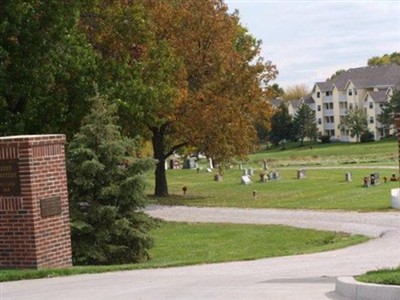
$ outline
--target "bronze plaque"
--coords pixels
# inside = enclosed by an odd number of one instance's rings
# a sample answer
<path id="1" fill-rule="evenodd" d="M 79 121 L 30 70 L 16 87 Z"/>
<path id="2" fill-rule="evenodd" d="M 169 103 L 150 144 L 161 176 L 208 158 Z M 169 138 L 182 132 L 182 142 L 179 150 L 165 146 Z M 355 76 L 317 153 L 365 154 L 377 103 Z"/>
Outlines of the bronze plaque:
<path id="1" fill-rule="evenodd" d="M 40 203 L 41 213 L 42 218 L 59 215 L 61 215 L 62 210 L 61 207 L 61 197 L 59 196 L 55 196 L 57 197 L 52 197 L 48 198 L 40 199 Z"/>
<path id="2" fill-rule="evenodd" d="M 19 172 L 18 161 L 17 159 L 11 159 L 7 160 L 0 160 L 0 196 L 19 196 L 20 194 Z"/>

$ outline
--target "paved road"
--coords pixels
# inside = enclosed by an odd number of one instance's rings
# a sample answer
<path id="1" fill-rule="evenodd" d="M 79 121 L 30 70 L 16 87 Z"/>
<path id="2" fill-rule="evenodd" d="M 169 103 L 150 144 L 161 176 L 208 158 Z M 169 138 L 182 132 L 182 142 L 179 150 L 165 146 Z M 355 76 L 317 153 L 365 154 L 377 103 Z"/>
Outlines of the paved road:
<path id="1" fill-rule="evenodd" d="M 199 222 L 223 222 L 269 224 L 283 224 L 306 228 L 328 229 L 368 235 L 376 238 L 364 244 L 334 251 L 314 254 L 275 258 L 244 262 L 236 262 L 163 269 L 143 270 L 25 281 L 5 283 L 1 285 L 0 300 L 48 300 L 52 299 L 63 300 L 88 300 L 111 299 L 115 300 L 142 299 L 252 299 L 275 300 L 322 300 L 326 299 L 345 300 L 334 293 L 334 281 L 337 276 L 356 275 L 372 269 L 387 267 L 397 267 L 400 263 L 400 212 L 372 213 L 298 211 L 265 209 L 201 208 L 152 206 L 147 209 L 151 215 L 168 220 Z"/>

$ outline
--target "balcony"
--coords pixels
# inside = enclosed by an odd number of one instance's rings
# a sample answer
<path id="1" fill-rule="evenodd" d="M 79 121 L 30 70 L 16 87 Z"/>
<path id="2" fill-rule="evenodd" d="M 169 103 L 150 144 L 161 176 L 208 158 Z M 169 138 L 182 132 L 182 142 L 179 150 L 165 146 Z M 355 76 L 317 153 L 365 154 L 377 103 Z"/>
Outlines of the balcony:
<path id="1" fill-rule="evenodd" d="M 333 102 L 333 96 L 331 95 L 327 96 L 324 96 L 323 99 L 323 103 L 329 103 Z"/>
<path id="2" fill-rule="evenodd" d="M 343 108 L 342 107 L 339 111 L 340 115 L 343 116 L 347 114 L 348 110 L 349 109 Z"/>
<path id="3" fill-rule="evenodd" d="M 335 124 L 333 123 L 325 123 L 324 125 L 324 129 L 327 130 L 332 130 L 336 129 L 335 126 Z"/>
<path id="4" fill-rule="evenodd" d="M 332 109 L 324 109 L 323 112 L 324 116 L 333 116 L 334 114 L 334 110 Z"/>
<path id="5" fill-rule="evenodd" d="M 343 102 L 347 102 L 347 95 L 345 94 L 340 94 L 339 97 L 339 101 Z"/>

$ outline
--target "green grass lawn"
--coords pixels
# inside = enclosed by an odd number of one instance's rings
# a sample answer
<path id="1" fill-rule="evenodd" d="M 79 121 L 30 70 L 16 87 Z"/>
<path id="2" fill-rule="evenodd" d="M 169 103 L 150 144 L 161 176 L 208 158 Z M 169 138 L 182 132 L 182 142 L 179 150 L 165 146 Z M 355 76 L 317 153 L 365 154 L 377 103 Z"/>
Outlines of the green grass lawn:
<path id="1" fill-rule="evenodd" d="M 169 193 L 174 196 L 167 198 L 151 198 L 151 201 L 162 204 L 173 205 L 228 207 L 269 208 L 310 209 L 328 209 L 369 211 L 390 210 L 390 189 L 399 187 L 399 182 L 383 182 L 383 176 L 389 177 L 397 170 L 387 169 L 379 169 L 371 167 L 367 169 L 349 169 L 310 169 L 306 170 L 307 179 L 297 180 L 297 168 L 285 168 L 279 169 L 281 176 L 280 180 L 263 183 L 259 181 L 259 170 L 255 171 L 251 185 L 240 185 L 240 178 L 243 172 L 237 169 L 225 171 L 222 182 L 213 181 L 213 173 L 208 173 L 203 170 L 199 174 L 194 170 L 168 170 Z M 381 184 L 367 188 L 363 188 L 363 178 L 375 172 L 380 174 Z M 352 172 L 353 182 L 345 182 L 345 173 L 348 171 Z M 148 194 L 153 192 L 153 177 L 149 176 Z M 185 196 L 182 191 L 183 186 L 188 188 Z M 252 197 L 255 190 L 257 197 Z"/>
<path id="2" fill-rule="evenodd" d="M 373 271 L 368 272 L 365 274 L 356 278 L 359 281 L 367 283 L 372 283 L 390 285 L 400 285 L 400 266 L 399 268 L 393 269 L 388 269 Z"/>
<path id="3" fill-rule="evenodd" d="M 128 265 L 98 266 L 80 266 L 67 269 L 43 270 L 0 270 L 0 282 L 5 281 L 92 273 L 162 267 L 245 260 L 250 260 L 262 258 L 319 252 L 345 247 L 366 241 L 367 237 L 359 236 L 352 236 L 348 234 L 295 228 L 285 226 L 265 225 L 201 224 L 175 223 L 162 223 L 159 228 L 155 229 L 152 233 L 155 239 L 155 247 L 150 251 L 151 258 L 150 262 Z"/>
<path id="4" fill-rule="evenodd" d="M 342 143 L 320 144 L 314 144 L 306 143 L 304 147 L 299 147 L 297 143 L 292 143 L 287 145 L 287 150 L 282 150 L 278 148 L 262 151 L 249 156 L 248 164 L 257 164 L 265 158 L 272 166 L 303 165 L 326 165 L 349 164 L 363 164 L 398 165 L 398 150 L 397 139 L 392 138 L 377 142 L 365 143 Z"/>
<path id="5" fill-rule="evenodd" d="M 273 149 L 263 151 L 250 155 L 248 160 L 241 162 L 245 168 L 251 167 L 255 170 L 252 184 L 246 186 L 240 184 L 241 171 L 238 166 L 239 162 L 233 164 L 231 169 L 225 170 L 222 183 L 212 180 L 215 173 L 207 173 L 205 161 L 201 161 L 202 170 L 199 174 L 194 170 L 167 170 L 170 198 L 154 199 L 150 201 L 160 204 L 198 206 L 233 207 L 266 208 L 311 209 L 327 209 L 369 211 L 381 211 L 390 209 L 390 189 L 399 187 L 399 183 L 388 181 L 385 185 L 383 177 L 391 178 L 392 173 L 398 174 L 398 147 L 396 139 L 387 139 L 379 142 L 357 144 L 351 143 L 313 144 L 311 149 L 311 144 L 301 147 L 296 144 L 287 144 L 287 150 Z M 282 179 L 264 183 L 259 182 L 259 174 L 262 170 L 264 158 L 268 163 L 270 170 L 279 170 Z M 375 172 L 380 174 L 381 184 L 368 188 L 363 188 L 363 178 Z M 147 192 L 150 196 L 154 190 L 154 175 L 149 172 Z M 296 179 L 297 171 L 300 167 L 307 169 L 307 178 L 303 180 Z M 345 182 L 345 172 L 352 172 L 353 182 Z M 183 195 L 182 188 L 187 186 L 187 194 Z M 255 190 L 257 197 L 252 197 Z M 377 167 L 383 166 L 387 169 L 381 169 Z M 339 167 L 343 169 L 333 169 Z"/>

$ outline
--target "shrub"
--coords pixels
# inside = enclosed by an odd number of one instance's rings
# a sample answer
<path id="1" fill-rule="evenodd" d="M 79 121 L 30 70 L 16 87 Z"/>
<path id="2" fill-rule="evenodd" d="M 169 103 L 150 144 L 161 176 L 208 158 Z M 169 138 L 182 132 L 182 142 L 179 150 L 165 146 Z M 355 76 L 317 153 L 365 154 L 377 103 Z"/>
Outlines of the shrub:
<path id="1" fill-rule="evenodd" d="M 136 159 L 132 157 L 135 148 L 134 141 L 121 136 L 119 129 L 115 124 L 115 118 L 116 106 L 107 106 L 104 99 L 96 97 L 94 101 L 92 111 L 84 120 L 84 124 L 69 145 L 67 162 L 69 193 L 71 209 L 73 262 L 77 264 L 105 264 L 128 263 L 143 261 L 148 259 L 148 251 L 153 242 L 148 232 L 155 223 L 152 219 L 139 210 L 145 206 L 144 181 L 141 174 L 153 166 L 153 162 L 149 160 Z"/>
<path id="2" fill-rule="evenodd" d="M 368 131 L 364 132 L 360 135 L 360 142 L 363 143 L 370 142 L 374 141 L 374 134 L 372 132 Z"/>
<path id="3" fill-rule="evenodd" d="M 321 135 L 319 138 L 320 141 L 322 141 L 320 142 L 324 144 L 329 143 L 331 142 L 330 137 L 331 139 L 330 135 Z"/>

